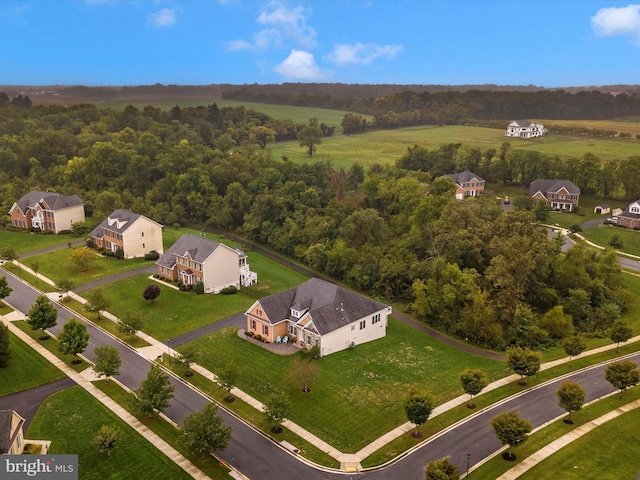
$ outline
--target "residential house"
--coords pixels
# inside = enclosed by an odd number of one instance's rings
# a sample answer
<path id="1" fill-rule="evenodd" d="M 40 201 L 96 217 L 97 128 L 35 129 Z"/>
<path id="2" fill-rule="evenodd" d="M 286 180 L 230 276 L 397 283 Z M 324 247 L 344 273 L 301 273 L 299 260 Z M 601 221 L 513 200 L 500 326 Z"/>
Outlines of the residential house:
<path id="1" fill-rule="evenodd" d="M 627 228 L 634 229 L 640 229 L 640 200 L 636 200 L 625 208 L 622 213 L 617 216 L 617 225 Z"/>
<path id="2" fill-rule="evenodd" d="M 71 230 L 73 222 L 81 222 L 85 220 L 84 204 L 78 195 L 67 196 L 52 192 L 32 191 L 24 196 L 14 203 L 9 211 L 12 226 L 27 229 L 33 228 L 56 233 Z"/>
<path id="3" fill-rule="evenodd" d="M 572 212 L 578 205 L 580 194 L 580 189 L 569 180 L 543 179 L 536 179 L 530 185 L 529 194 L 534 200 L 534 202 L 543 201 L 547 201 L 553 210 L 567 211 Z"/>
<path id="4" fill-rule="evenodd" d="M 158 275 L 173 281 L 180 280 L 186 285 L 194 285 L 202 281 L 206 293 L 218 293 L 224 288 L 230 286 L 240 287 L 253 285 L 257 283 L 257 274 L 251 271 L 247 262 L 247 255 L 239 248 L 232 248 L 219 242 L 213 241 L 197 235 L 184 234 L 156 262 Z"/>
<path id="5" fill-rule="evenodd" d="M 19 415 L 15 410 L 0 410 L 0 454 L 21 454 L 24 448 L 24 444 L 23 427 L 25 419 Z"/>
<path id="6" fill-rule="evenodd" d="M 246 313 L 247 319 L 247 331 L 261 336 L 269 342 L 277 342 L 279 338 L 292 342 L 302 348 L 319 347 L 321 357 L 364 343 L 385 337 L 391 307 L 370 299 L 347 289 L 317 278 L 312 278 L 295 288 L 257 300 Z"/>
<path id="7" fill-rule="evenodd" d="M 543 124 L 531 122 L 527 120 L 515 120 L 507 126 L 505 135 L 509 137 L 522 138 L 530 138 L 539 137 L 545 135 L 547 131 Z"/>
<path id="8" fill-rule="evenodd" d="M 471 196 L 479 196 L 484 190 L 485 180 L 470 171 L 466 171 L 458 173 L 444 175 L 444 176 L 452 179 L 456 185 L 455 195 L 456 199 L 462 199 Z"/>
<path id="9" fill-rule="evenodd" d="M 614 217 L 616 217 L 623 213 L 623 209 L 619 208 L 614 208 L 611 212 Z"/>
<path id="10" fill-rule="evenodd" d="M 594 213 L 599 214 L 606 215 L 604 214 L 609 214 L 611 210 L 610 206 L 607 204 L 599 204 L 601 205 L 597 205 L 594 209 Z"/>
<path id="11" fill-rule="evenodd" d="M 107 249 L 114 252 L 118 249 L 122 249 L 125 259 L 143 257 L 151 251 L 155 251 L 162 255 L 163 251 L 162 225 L 140 214 L 121 209 L 116 209 L 89 234 L 91 240 L 97 247 Z"/>

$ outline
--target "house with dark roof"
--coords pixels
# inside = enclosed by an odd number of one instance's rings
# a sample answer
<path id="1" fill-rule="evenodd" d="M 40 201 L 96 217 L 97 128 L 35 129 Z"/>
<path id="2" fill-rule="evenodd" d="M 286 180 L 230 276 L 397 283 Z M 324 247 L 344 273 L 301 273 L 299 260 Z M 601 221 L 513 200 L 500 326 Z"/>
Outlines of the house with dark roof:
<path id="1" fill-rule="evenodd" d="M 527 121 L 529 120 L 515 120 L 507 126 L 505 136 L 519 138 L 533 138 L 545 135 L 547 131 L 543 124 Z"/>
<path id="2" fill-rule="evenodd" d="M 57 233 L 70 230 L 74 222 L 81 222 L 85 220 L 84 202 L 76 195 L 67 196 L 52 192 L 32 191 L 27 194 L 14 203 L 8 212 L 11 217 L 11 226 L 27 229 L 32 228 Z"/>
<path id="3" fill-rule="evenodd" d="M 23 427 L 25 419 L 19 415 L 15 410 L 0 410 L 0 454 L 21 454 L 24 448 L 24 444 Z"/>
<path id="4" fill-rule="evenodd" d="M 123 250 L 125 259 L 143 257 L 153 251 L 163 254 L 162 225 L 140 214 L 122 209 L 116 209 L 89 234 L 90 239 L 96 247 L 108 249 L 114 252 L 119 249 Z"/>
<path id="5" fill-rule="evenodd" d="M 553 210 L 567 211 L 571 212 L 578 206 L 580 194 L 580 189 L 569 180 L 543 179 L 536 179 L 530 185 L 529 194 L 533 199 L 535 204 L 539 201 L 546 201 Z"/>
<path id="6" fill-rule="evenodd" d="M 317 278 L 312 278 L 295 288 L 257 300 L 246 312 L 247 322 L 247 332 L 252 332 L 269 342 L 276 342 L 280 339 L 295 344 L 301 348 L 319 347 L 321 357 L 364 343 L 385 337 L 391 307 L 339 286 Z"/>
<path id="7" fill-rule="evenodd" d="M 617 225 L 620 226 L 631 229 L 640 229 L 640 200 L 636 200 L 626 207 L 617 217 Z"/>
<path id="8" fill-rule="evenodd" d="M 247 262 L 247 255 L 239 248 L 233 248 L 218 242 L 196 235 L 184 234 L 157 260 L 157 274 L 161 277 L 174 281 L 179 280 L 186 285 L 195 285 L 202 281 L 206 293 L 218 293 L 225 287 L 234 286 L 238 288 L 252 285 L 257 283 L 257 273 L 251 271 Z"/>
<path id="9" fill-rule="evenodd" d="M 442 175 L 445 177 L 451 178 L 456 185 L 456 190 L 455 195 L 456 199 L 463 199 L 467 197 L 481 195 L 484 190 L 485 180 L 479 176 L 469 171 L 464 171 L 459 173 Z"/>

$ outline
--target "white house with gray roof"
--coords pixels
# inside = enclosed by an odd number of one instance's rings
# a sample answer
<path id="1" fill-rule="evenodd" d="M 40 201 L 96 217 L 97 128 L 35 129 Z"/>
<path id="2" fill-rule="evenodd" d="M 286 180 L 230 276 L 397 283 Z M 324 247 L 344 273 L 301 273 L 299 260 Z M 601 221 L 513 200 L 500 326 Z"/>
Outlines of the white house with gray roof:
<path id="1" fill-rule="evenodd" d="M 67 196 L 53 192 L 31 191 L 13 204 L 9 211 L 12 226 L 27 229 L 33 228 L 56 233 L 71 230 L 73 223 L 85 221 L 84 201 L 77 195 Z"/>
<path id="2" fill-rule="evenodd" d="M 543 179 L 536 179 L 530 185 L 529 194 L 534 200 L 534 202 L 542 201 L 546 201 L 553 210 L 567 211 L 572 212 L 578 205 L 580 194 L 580 189 L 569 180 Z"/>
<path id="3" fill-rule="evenodd" d="M 163 254 L 162 225 L 140 214 L 122 209 L 116 209 L 89 234 L 91 240 L 97 247 L 106 249 L 114 252 L 119 248 L 123 250 L 125 259 L 143 257 L 151 251 Z"/>
<path id="4" fill-rule="evenodd" d="M 317 278 L 312 278 L 295 288 L 257 300 L 246 313 L 247 319 L 247 331 L 260 336 L 270 342 L 284 341 L 295 344 L 302 348 L 319 347 L 321 357 L 349 348 L 384 337 L 388 323 L 388 318 L 392 311 L 391 307 L 339 286 Z"/>
<path id="5" fill-rule="evenodd" d="M 507 126 L 505 136 L 519 138 L 533 138 L 545 135 L 547 131 L 543 124 L 527 121 L 529 120 L 515 120 Z"/>
<path id="6" fill-rule="evenodd" d="M 196 235 L 184 234 L 156 261 L 158 275 L 173 281 L 180 280 L 186 285 L 195 285 L 201 281 L 204 285 L 205 293 L 218 293 L 225 287 L 234 286 L 238 288 L 251 285 L 257 283 L 257 274 L 250 270 L 246 255 L 240 248 L 233 248 L 218 242 Z"/>

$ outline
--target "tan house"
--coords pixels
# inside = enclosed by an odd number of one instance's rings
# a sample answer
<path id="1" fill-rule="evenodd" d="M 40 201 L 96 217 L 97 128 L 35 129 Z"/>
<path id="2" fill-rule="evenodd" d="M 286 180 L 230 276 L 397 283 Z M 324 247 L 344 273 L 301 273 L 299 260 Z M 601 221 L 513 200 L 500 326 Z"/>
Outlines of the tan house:
<path id="1" fill-rule="evenodd" d="M 114 252 L 119 248 L 123 250 L 125 259 L 143 257 L 151 251 L 163 254 L 162 225 L 142 215 L 122 209 L 116 209 L 89 234 L 91 240 L 97 247 L 107 249 Z"/>
<path id="2" fill-rule="evenodd" d="M 12 226 L 27 229 L 32 228 L 57 233 L 71 230 L 73 222 L 81 222 L 85 220 L 84 204 L 78 195 L 67 196 L 52 192 L 32 191 L 15 202 L 9 211 Z"/>
<path id="3" fill-rule="evenodd" d="M 529 189 L 529 194 L 533 199 L 536 204 L 539 201 L 546 201 L 553 210 L 567 211 L 571 212 L 578 206 L 580 194 L 580 189 L 569 180 L 543 179 L 537 179 L 532 182 Z"/>
<path id="4" fill-rule="evenodd" d="M 0 454 L 21 454 L 24 448 L 23 426 L 25 421 L 15 410 L 0 410 Z"/>
<path id="5" fill-rule="evenodd" d="M 319 347 L 321 356 L 332 354 L 385 336 L 391 307 L 370 299 L 347 289 L 317 278 L 312 278 L 295 288 L 257 300 L 246 313 L 247 321 L 247 331 L 260 336 L 268 342 L 277 342 L 293 343 L 302 348 Z"/>
<path id="6" fill-rule="evenodd" d="M 594 213 L 603 215 L 608 214 L 610 213 L 611 209 L 611 207 L 607 204 L 598 204 L 594 209 Z"/>
<path id="7" fill-rule="evenodd" d="M 219 293 L 224 287 L 233 286 L 239 288 L 257 283 L 257 274 L 251 271 L 247 262 L 247 255 L 240 249 L 235 249 L 223 244 L 196 235 L 184 234 L 156 262 L 158 275 L 162 277 L 173 281 L 180 280 L 186 285 L 194 285 L 203 282 L 206 293 Z"/>
<path id="8" fill-rule="evenodd" d="M 455 197 L 460 200 L 468 197 L 481 195 L 484 190 L 485 180 L 470 171 L 466 171 L 458 173 L 444 175 L 444 176 L 452 179 L 456 185 Z"/>

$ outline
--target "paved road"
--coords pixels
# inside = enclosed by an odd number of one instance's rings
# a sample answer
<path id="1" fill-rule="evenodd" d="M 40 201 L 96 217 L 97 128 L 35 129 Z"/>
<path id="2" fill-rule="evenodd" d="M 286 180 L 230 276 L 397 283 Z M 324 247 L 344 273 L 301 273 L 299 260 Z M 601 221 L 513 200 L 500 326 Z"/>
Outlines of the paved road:
<path id="1" fill-rule="evenodd" d="M 558 416 L 562 411 L 557 405 L 555 390 L 563 379 L 559 379 L 549 385 L 526 393 L 521 396 L 494 407 L 464 423 L 443 433 L 437 438 L 406 455 L 392 465 L 383 469 L 349 476 L 353 478 L 367 477 L 372 480 L 393 479 L 420 480 L 424 479 L 424 465 L 431 461 L 448 455 L 461 471 L 466 470 L 466 453 L 471 454 L 471 466 L 500 448 L 490 426 L 490 420 L 499 412 L 517 408 L 523 417 L 529 419 L 536 427 Z M 249 478 L 259 480 L 303 479 L 307 480 L 345 478 L 344 474 L 331 473 L 316 469 L 299 461 L 274 444 L 263 435 L 221 409 L 225 423 L 233 428 L 232 440 L 221 456 Z M 134 390 L 149 370 L 149 362 L 132 349 L 88 324 L 90 345 L 86 353 L 90 360 L 93 356 L 93 348 L 100 344 L 109 344 L 117 347 L 123 360 L 123 366 L 117 380 Z M 178 423 L 190 412 L 200 410 L 208 400 L 178 380 L 172 378 L 172 382 L 176 387 L 176 394 L 171 406 L 165 413 Z M 615 390 L 603 377 L 600 365 L 574 375 L 574 379 L 585 387 L 588 401 Z M 13 291 L 6 301 L 19 311 L 27 312 L 38 294 L 35 290 L 7 272 L 3 271 Z M 60 330 L 63 323 L 74 314 L 58 304 L 59 324 L 51 330 L 55 334 Z M 631 357 L 632 361 L 640 362 L 640 352 Z"/>

